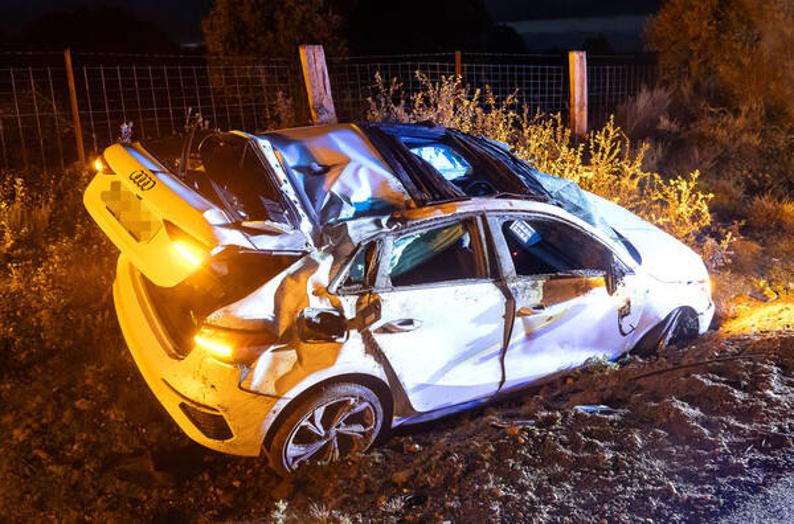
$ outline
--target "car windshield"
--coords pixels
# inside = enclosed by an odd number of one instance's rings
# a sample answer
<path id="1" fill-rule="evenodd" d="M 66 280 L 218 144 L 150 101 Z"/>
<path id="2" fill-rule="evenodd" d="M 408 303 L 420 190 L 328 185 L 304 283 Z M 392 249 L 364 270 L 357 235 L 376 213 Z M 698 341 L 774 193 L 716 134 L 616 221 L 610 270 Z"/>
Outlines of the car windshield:
<path id="1" fill-rule="evenodd" d="M 275 154 L 302 200 L 305 208 L 314 215 L 318 223 L 323 224 L 377 214 L 386 214 L 408 207 L 411 199 L 403 185 L 384 163 L 378 154 L 354 128 L 345 126 L 330 128 L 306 128 L 262 135 L 260 139 L 272 145 Z"/>

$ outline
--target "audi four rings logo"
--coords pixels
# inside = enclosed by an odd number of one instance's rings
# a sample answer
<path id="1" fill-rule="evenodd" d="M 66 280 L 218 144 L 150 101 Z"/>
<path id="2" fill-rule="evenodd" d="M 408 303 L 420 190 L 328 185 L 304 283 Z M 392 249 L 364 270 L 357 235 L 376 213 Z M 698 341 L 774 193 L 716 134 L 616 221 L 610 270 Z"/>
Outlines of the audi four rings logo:
<path id="1" fill-rule="evenodd" d="M 147 191 L 155 187 L 156 181 L 154 178 L 144 171 L 140 170 L 136 170 L 129 175 L 129 179 L 142 191 Z"/>

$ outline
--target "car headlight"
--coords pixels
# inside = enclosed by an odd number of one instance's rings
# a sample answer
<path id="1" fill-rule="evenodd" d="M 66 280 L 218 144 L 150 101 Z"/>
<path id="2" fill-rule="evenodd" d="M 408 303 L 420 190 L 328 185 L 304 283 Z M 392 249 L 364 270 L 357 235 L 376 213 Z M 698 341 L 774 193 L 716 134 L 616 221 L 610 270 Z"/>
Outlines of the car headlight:
<path id="1" fill-rule="evenodd" d="M 710 297 L 714 294 L 714 283 L 708 274 L 705 279 L 702 283 L 702 289 L 703 293 Z"/>
<path id="2" fill-rule="evenodd" d="M 202 265 L 207 257 L 207 253 L 194 243 L 183 239 L 180 239 L 172 241 L 172 246 L 177 253 L 181 256 L 181 258 L 191 266 L 198 267 Z"/>

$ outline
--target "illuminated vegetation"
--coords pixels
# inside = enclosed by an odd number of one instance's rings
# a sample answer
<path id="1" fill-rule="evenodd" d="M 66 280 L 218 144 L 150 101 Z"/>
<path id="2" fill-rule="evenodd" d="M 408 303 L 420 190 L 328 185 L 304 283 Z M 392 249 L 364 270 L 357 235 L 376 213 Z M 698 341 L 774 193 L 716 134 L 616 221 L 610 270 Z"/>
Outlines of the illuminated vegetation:
<path id="1" fill-rule="evenodd" d="M 531 114 L 527 108 L 518 109 L 515 94 L 499 100 L 487 85 L 483 90 L 470 88 L 458 78 L 444 78 L 439 82 L 433 82 L 420 72 L 416 73 L 423 87 L 421 91 L 406 99 L 397 81 L 386 83 L 381 76 L 376 76 L 376 94 L 369 99 L 368 119 L 377 121 L 432 122 L 438 125 L 457 128 L 476 135 L 482 135 L 508 144 L 517 155 L 541 171 L 577 182 L 582 188 L 614 201 L 658 225 L 679 238 L 693 245 L 702 240 L 702 234 L 711 221 L 708 204 L 712 196 L 700 187 L 698 171 L 668 179 L 644 167 L 648 144 L 635 145 L 612 119 L 581 142 L 575 140 L 569 128 L 564 124 L 560 115 Z"/>

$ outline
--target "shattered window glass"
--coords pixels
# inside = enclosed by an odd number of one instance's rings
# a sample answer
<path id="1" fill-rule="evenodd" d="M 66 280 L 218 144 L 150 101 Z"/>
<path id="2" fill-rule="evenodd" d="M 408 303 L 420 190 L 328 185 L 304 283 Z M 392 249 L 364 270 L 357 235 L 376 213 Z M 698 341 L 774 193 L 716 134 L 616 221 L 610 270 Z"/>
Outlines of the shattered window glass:
<path id="1" fill-rule="evenodd" d="M 368 260 L 371 265 L 371 261 L 375 258 L 376 242 L 372 242 L 358 250 L 351 264 L 347 277 L 342 285 L 343 289 L 355 289 L 364 287 L 366 283 Z"/>
<path id="2" fill-rule="evenodd" d="M 465 222 L 421 232 L 401 237 L 394 241 L 389 266 L 391 282 L 395 287 L 480 278 L 480 273 L 477 255 L 472 244 L 472 240 L 467 221 Z"/>
<path id="3" fill-rule="evenodd" d="M 446 180 L 453 181 L 470 175 L 473 169 L 468 162 L 451 148 L 443 144 L 433 144 L 409 149 L 412 153 L 426 161 L 442 175 Z"/>
<path id="4" fill-rule="evenodd" d="M 288 223 L 281 195 L 256 153 L 244 138 L 226 134 L 214 134 L 204 138 L 198 149 L 202 169 L 193 170 L 189 174 L 193 181 L 192 186 L 201 194 L 242 219 L 250 221 L 267 220 L 284 223 Z"/>
<path id="5" fill-rule="evenodd" d="M 528 276 L 567 273 L 607 273 L 612 258 L 607 248 L 577 229 L 561 222 L 546 220 L 509 220 L 504 222 L 502 228 L 517 275 Z"/>

